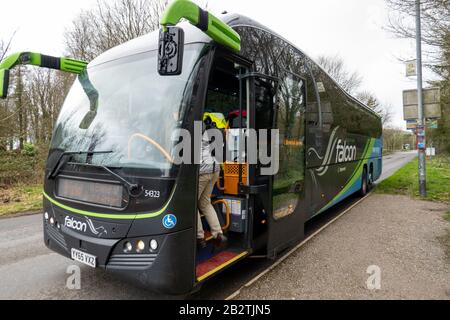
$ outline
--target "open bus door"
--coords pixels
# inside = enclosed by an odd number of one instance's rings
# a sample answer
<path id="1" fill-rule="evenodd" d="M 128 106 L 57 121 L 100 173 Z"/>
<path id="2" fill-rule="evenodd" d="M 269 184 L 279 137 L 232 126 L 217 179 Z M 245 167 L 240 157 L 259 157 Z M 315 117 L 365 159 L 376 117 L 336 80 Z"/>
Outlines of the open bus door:
<path id="1" fill-rule="evenodd" d="M 258 163 L 250 165 L 249 186 L 242 186 L 242 193 L 249 194 L 249 206 L 251 210 L 252 241 L 255 249 L 266 249 L 268 258 L 273 258 L 282 250 L 294 242 L 303 237 L 304 210 L 300 209 L 302 202 L 299 195 L 304 193 L 304 152 L 303 148 L 304 136 L 304 127 L 302 117 L 304 101 L 304 94 L 298 94 L 304 90 L 293 90 L 292 86 L 300 84 L 291 77 L 287 80 L 274 78 L 266 75 L 254 73 L 247 76 L 251 78 L 251 110 L 249 119 L 249 127 L 256 130 L 258 137 Z M 285 123 L 290 116 L 289 125 Z M 298 96 L 293 97 L 292 92 Z"/>
<path id="2" fill-rule="evenodd" d="M 259 132 L 259 148 L 264 147 L 274 163 L 253 165 L 253 174 L 249 174 L 254 180 L 249 183 L 254 186 L 253 205 L 256 219 L 253 232 L 255 242 L 258 241 L 259 231 L 267 246 L 267 257 L 274 258 L 281 251 L 304 237 L 304 224 L 306 216 L 304 196 L 305 192 L 304 178 L 305 174 L 305 129 L 304 114 L 306 107 L 306 100 L 305 81 L 293 75 L 289 74 L 280 79 L 275 79 L 261 75 L 254 77 L 253 86 L 253 114 L 251 126 Z M 268 132 L 266 141 L 261 136 L 260 129 L 276 129 L 275 134 Z M 259 216 L 267 225 L 265 231 L 258 219 L 258 212 L 263 212 L 263 217 Z M 279 140 L 278 144 L 274 144 L 274 139 Z"/>

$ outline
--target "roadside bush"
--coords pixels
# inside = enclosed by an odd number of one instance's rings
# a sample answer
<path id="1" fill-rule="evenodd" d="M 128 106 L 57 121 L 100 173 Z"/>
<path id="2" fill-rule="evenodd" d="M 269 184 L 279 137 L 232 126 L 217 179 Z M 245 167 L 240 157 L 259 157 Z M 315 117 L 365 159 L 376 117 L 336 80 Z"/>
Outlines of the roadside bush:
<path id="1" fill-rule="evenodd" d="M 47 156 L 47 151 L 36 147 L 33 145 L 25 145 L 23 151 L 4 152 L 0 152 L 0 187 L 8 187 L 19 184 L 29 185 L 32 184 L 39 184 L 42 182 L 45 165 L 45 160 Z"/>
<path id="2" fill-rule="evenodd" d="M 24 144 L 24 148 L 21 152 L 22 155 L 30 157 L 35 157 L 38 153 L 38 149 L 35 145 L 27 143 Z"/>

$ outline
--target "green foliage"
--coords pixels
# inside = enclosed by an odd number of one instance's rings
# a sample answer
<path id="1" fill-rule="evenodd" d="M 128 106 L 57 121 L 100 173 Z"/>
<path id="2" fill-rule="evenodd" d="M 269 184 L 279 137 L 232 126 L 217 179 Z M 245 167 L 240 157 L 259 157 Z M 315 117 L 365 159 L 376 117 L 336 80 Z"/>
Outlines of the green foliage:
<path id="1" fill-rule="evenodd" d="M 23 151 L 5 152 L 0 152 L 0 187 L 6 187 L 21 184 L 41 184 L 42 182 L 47 154 L 46 150 L 40 149 L 30 144 L 25 144 Z"/>
<path id="2" fill-rule="evenodd" d="M 25 143 L 22 151 L 16 151 L 10 152 L 0 151 L 0 217 L 21 213 L 41 211 L 42 205 L 42 184 L 45 167 L 45 162 L 47 155 L 47 148 L 43 147 L 39 148 L 34 145 Z"/>
<path id="3" fill-rule="evenodd" d="M 427 161 L 427 199 L 430 200 L 450 202 L 450 156 L 440 156 Z M 416 159 L 401 169 L 392 176 L 377 186 L 377 193 L 397 194 L 408 195 L 414 197 L 420 197 L 418 189 L 418 162 Z"/>
<path id="4" fill-rule="evenodd" d="M 32 144 L 28 143 L 24 143 L 23 149 L 21 152 L 22 155 L 30 157 L 34 157 L 38 154 L 38 150 L 36 146 Z"/>

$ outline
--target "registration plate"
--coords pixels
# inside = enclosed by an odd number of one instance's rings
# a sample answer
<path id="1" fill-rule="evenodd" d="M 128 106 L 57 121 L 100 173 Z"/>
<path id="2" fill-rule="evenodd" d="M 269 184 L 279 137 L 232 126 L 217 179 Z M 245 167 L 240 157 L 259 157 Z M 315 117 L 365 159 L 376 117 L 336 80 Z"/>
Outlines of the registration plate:
<path id="1" fill-rule="evenodd" d="M 97 258 L 94 256 L 83 252 L 76 249 L 72 249 L 71 252 L 72 259 L 79 262 L 89 266 L 93 268 L 96 268 L 97 266 Z"/>

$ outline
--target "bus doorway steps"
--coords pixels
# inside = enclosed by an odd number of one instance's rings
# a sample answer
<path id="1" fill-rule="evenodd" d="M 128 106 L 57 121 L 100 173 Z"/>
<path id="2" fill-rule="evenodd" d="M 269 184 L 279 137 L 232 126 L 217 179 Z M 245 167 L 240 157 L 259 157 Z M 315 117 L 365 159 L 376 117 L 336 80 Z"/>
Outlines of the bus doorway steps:
<path id="1" fill-rule="evenodd" d="M 248 251 L 240 251 L 236 250 L 228 249 L 217 254 L 197 264 L 196 273 L 197 271 L 197 281 L 200 282 L 210 277 L 243 258 L 248 255 Z"/>

